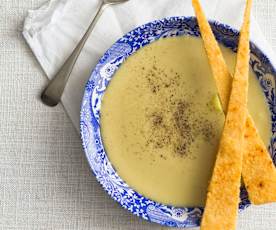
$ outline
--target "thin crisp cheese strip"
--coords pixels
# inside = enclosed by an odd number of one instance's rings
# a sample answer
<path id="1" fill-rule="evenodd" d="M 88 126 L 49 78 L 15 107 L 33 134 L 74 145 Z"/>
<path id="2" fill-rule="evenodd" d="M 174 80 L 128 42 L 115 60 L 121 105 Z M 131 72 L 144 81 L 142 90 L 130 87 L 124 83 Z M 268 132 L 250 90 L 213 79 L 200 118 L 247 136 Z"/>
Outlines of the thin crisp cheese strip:
<path id="1" fill-rule="evenodd" d="M 251 117 L 248 117 L 246 121 L 245 144 L 244 142 L 243 165 L 242 174 L 244 182 L 250 198 L 251 202 L 257 205 L 276 201 L 276 169 L 268 152 L 265 145 L 261 139 L 254 125 L 254 123 Z"/>
<path id="2" fill-rule="evenodd" d="M 212 176 L 208 189 L 207 198 L 205 209 L 201 223 L 201 230 L 215 230 L 219 229 L 226 230 L 231 230 L 235 229 L 238 209 L 241 177 L 242 165 L 242 153 L 245 131 L 245 124 L 247 116 L 247 101 L 248 87 L 249 65 L 249 24 L 252 0 L 248 0 L 246 6 L 243 25 L 241 31 L 238 50 L 236 67 L 231 90 L 225 123 L 220 143 L 219 149 Z"/>
<path id="3" fill-rule="evenodd" d="M 256 128 L 253 120 L 249 114 L 248 115 L 246 125 L 245 141 L 243 153 L 243 161 L 242 174 L 251 202 L 255 204 L 262 204 L 276 201 L 276 170 L 269 153 Z M 193 0 L 193 4 L 198 21 L 205 48 L 216 83 L 221 101 L 224 112 L 226 112 L 231 86 L 229 82 L 232 82 L 232 77 L 225 62 L 217 42 L 213 34 L 210 26 L 206 18 L 198 0 Z"/>
<path id="4" fill-rule="evenodd" d="M 199 0 L 192 0 L 192 2 L 197 19 L 199 26 L 202 38 L 204 42 L 205 49 L 209 60 L 210 65 L 217 87 L 220 98 L 224 112 L 226 113 L 228 103 L 231 90 L 232 81 L 232 77 L 229 71 L 221 51 L 219 46 L 213 33 L 211 28 L 201 7 Z"/>

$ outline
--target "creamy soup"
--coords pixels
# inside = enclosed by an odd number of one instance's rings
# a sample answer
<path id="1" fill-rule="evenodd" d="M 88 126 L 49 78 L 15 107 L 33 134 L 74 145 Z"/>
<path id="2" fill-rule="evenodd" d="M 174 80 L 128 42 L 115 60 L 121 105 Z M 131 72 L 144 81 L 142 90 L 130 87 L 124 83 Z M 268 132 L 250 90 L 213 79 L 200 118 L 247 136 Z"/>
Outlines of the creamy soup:
<path id="1" fill-rule="evenodd" d="M 176 206 L 200 206 L 204 205 L 208 183 L 211 175 L 224 122 L 224 117 L 217 94 L 216 88 L 201 40 L 197 38 L 185 36 L 172 38 L 161 39 L 141 49 L 125 61 L 116 73 L 107 89 L 103 99 L 101 111 L 101 129 L 104 145 L 109 158 L 121 178 L 130 186 L 145 196 L 159 202 Z M 261 89 L 253 73 L 250 73 L 249 108 L 264 141 L 268 145 L 271 124 L 268 107 Z M 231 50 L 221 47 L 229 67 L 233 70 L 235 62 L 235 55 Z"/>

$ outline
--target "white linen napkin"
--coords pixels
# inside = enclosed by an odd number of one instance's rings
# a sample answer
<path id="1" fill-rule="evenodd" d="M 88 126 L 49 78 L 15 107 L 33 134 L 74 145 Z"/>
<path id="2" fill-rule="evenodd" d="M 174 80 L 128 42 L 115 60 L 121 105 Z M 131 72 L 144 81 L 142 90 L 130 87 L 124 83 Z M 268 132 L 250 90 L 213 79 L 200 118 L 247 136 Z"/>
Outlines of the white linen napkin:
<path id="1" fill-rule="evenodd" d="M 171 16 L 189 16 L 194 15 L 191 0 L 130 0 L 129 2 L 119 5 L 108 7 L 104 12 L 97 24 L 82 52 L 75 66 L 62 98 L 62 102 L 75 127 L 79 132 L 79 111 L 85 84 L 98 60 L 109 47 L 118 39 L 127 32 L 138 26 L 153 20 Z M 100 0 L 51 0 L 40 8 L 36 10 L 30 10 L 24 24 L 23 34 L 27 42 L 41 65 L 47 76 L 51 79 L 72 51 L 84 33 L 100 4 Z M 203 8 L 208 18 L 216 20 L 228 24 L 239 30 L 242 20 L 245 0 L 201 0 Z M 265 53 L 272 61 L 275 66 L 276 63 L 276 56 L 263 36 L 259 27 L 253 17 L 251 27 L 251 38 Z"/>

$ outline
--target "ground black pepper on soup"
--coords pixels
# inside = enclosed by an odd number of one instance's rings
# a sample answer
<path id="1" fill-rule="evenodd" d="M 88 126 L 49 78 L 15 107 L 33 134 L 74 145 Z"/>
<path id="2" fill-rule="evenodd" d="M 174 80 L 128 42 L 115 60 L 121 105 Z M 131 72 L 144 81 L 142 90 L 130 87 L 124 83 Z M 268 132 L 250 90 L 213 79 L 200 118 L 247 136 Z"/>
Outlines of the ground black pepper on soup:
<path id="1" fill-rule="evenodd" d="M 215 85 L 201 39 L 192 37 L 186 36 L 162 39 L 142 48 L 124 62 L 116 73 L 109 85 L 103 98 L 101 112 L 101 132 L 105 148 L 109 158 L 119 175 L 127 184 L 145 196 L 159 202 L 176 206 L 200 206 L 204 205 L 208 183 L 212 170 L 224 122 L 224 115 L 221 108 Z M 249 101 L 249 110 L 263 139 L 267 144 L 270 136 L 270 122 L 269 113 L 263 93 L 255 76 L 250 72 Z M 235 63 L 235 54 L 222 46 L 222 51 L 229 66 L 233 68 Z"/>

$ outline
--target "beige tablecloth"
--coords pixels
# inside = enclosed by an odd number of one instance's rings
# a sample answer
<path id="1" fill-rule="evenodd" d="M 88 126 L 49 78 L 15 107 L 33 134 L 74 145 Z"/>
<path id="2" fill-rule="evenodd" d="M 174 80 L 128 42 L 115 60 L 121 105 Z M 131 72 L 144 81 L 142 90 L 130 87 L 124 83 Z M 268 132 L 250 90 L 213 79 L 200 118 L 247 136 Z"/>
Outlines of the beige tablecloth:
<path id="1" fill-rule="evenodd" d="M 33 9 L 41 5 L 45 0 L 0 0 L 0 229 L 93 229 L 97 230 L 116 229 L 136 230 L 161 229 L 158 225 L 148 223 L 133 216 L 108 197 L 103 191 L 91 173 L 82 151 L 80 140 L 70 121 L 61 106 L 54 108 L 48 108 L 41 104 L 38 98 L 41 90 L 46 83 L 46 78 L 23 40 L 21 33 L 23 20 L 26 15 L 28 9 Z M 276 204 L 272 204 L 258 207 L 252 206 L 239 216 L 238 230 L 276 230 Z M 276 51 L 276 0 L 255 0 L 254 13 L 266 37 Z"/>

